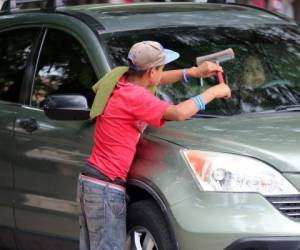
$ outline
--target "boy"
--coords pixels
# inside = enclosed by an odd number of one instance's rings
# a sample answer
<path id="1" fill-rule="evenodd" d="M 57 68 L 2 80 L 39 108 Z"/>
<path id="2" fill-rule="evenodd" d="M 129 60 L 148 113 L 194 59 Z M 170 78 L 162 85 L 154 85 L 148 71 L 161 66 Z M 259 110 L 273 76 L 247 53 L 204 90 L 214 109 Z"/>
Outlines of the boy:
<path id="1" fill-rule="evenodd" d="M 172 105 L 157 98 L 147 88 L 158 84 L 172 83 L 184 78 L 185 81 L 189 77 L 210 77 L 218 71 L 222 71 L 221 67 L 212 63 L 206 62 L 200 66 L 182 70 L 175 70 L 163 72 L 164 65 L 179 58 L 179 54 L 173 51 L 165 49 L 157 42 L 145 41 L 133 45 L 130 50 L 128 56 L 130 64 L 128 72 L 119 79 L 101 115 L 97 116 L 93 150 L 79 178 L 79 187 L 81 211 L 80 218 L 80 250 L 118 250 L 125 249 L 126 231 L 126 212 L 125 189 L 126 178 L 136 150 L 137 143 L 146 124 L 157 127 L 162 126 L 165 121 L 180 121 L 191 117 L 200 110 L 204 110 L 207 103 L 216 98 L 230 97 L 230 88 L 225 84 L 220 84 L 210 88 L 201 94 L 176 105 Z"/>

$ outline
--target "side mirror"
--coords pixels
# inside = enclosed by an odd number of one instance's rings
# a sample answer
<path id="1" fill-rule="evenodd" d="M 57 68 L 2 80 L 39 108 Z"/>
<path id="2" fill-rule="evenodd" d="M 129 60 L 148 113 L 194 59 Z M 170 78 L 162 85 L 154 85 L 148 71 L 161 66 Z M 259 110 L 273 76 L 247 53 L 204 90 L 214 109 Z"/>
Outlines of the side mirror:
<path id="1" fill-rule="evenodd" d="M 88 107 L 87 100 L 84 96 L 78 95 L 51 95 L 47 96 L 44 102 L 44 111 L 48 118 L 56 120 L 85 120 L 89 119 L 89 115 L 90 111 Z"/>

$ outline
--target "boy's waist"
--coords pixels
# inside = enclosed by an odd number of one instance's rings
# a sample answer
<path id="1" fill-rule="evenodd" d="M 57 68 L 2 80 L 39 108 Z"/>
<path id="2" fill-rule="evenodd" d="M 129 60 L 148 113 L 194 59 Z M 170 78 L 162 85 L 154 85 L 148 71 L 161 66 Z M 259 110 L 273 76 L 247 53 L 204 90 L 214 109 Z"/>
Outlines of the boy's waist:
<path id="1" fill-rule="evenodd" d="M 127 186 L 126 185 L 126 182 L 119 178 L 115 178 L 114 180 L 111 179 L 99 170 L 90 164 L 88 163 L 86 163 L 83 168 L 81 172 L 82 175 L 88 176 L 94 178 L 110 183 L 122 186 L 123 187 Z"/>

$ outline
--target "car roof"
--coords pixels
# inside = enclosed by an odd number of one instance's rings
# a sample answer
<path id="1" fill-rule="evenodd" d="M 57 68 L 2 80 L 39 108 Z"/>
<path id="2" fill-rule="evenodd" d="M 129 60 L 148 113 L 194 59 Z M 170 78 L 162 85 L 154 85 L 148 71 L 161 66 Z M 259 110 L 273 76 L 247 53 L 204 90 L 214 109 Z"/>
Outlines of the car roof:
<path id="1" fill-rule="evenodd" d="M 73 11 L 77 11 L 82 12 L 98 20 L 103 27 L 102 32 L 112 32 L 132 30 L 169 27 L 198 26 L 244 26 L 264 24 L 290 24 L 291 22 L 276 14 L 248 6 L 224 4 L 192 3 L 141 3 L 139 4 L 115 5 L 85 5 L 69 7 L 66 9 Z"/>
<path id="2" fill-rule="evenodd" d="M 225 26 L 229 27 L 236 26 L 248 27 L 252 25 L 277 24 L 295 24 L 295 23 L 277 14 L 264 10 L 249 6 L 234 4 L 187 3 L 172 2 L 171 3 L 152 3 L 118 4 L 95 4 L 59 7 L 53 10 L 42 11 L 38 9 L 22 10 L 11 12 L 11 14 L 38 13 L 52 14 L 57 13 L 71 15 L 85 22 L 98 33 L 103 33 L 118 32 L 134 30 L 159 28 L 170 27 L 203 26 Z M 0 19 L 7 19 L 7 13 L 4 13 Z M 13 15 L 15 19 L 20 15 Z"/>

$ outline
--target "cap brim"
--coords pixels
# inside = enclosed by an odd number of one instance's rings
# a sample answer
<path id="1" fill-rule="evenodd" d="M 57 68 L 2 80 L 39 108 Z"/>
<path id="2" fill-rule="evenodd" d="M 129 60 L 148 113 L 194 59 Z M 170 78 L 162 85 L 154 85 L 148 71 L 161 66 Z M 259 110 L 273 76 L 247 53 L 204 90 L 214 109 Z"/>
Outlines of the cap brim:
<path id="1" fill-rule="evenodd" d="M 165 60 L 164 64 L 167 64 L 173 61 L 174 61 L 179 58 L 180 54 L 174 51 L 168 49 L 164 49 L 164 51 L 166 58 L 165 56 Z"/>

